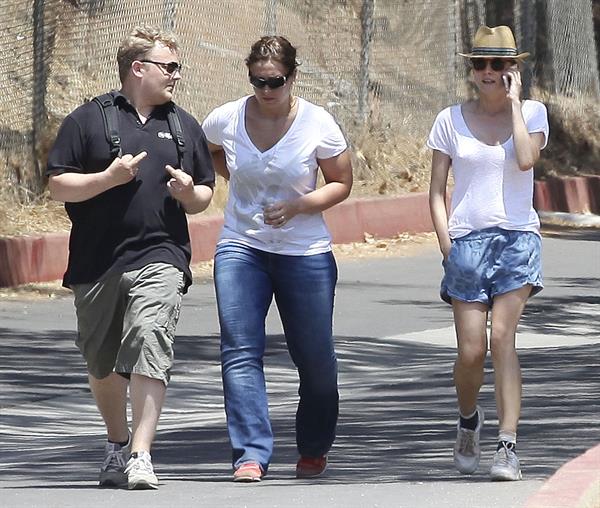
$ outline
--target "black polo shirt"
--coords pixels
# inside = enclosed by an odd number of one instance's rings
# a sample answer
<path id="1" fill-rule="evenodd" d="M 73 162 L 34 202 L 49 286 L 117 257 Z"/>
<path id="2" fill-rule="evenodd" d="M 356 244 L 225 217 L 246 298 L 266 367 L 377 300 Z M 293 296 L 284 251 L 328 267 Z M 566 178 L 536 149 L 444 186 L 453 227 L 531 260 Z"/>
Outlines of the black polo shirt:
<path id="1" fill-rule="evenodd" d="M 176 144 L 171 135 L 167 119 L 168 105 L 156 107 L 143 125 L 135 109 L 121 92 L 115 93 L 123 154 L 136 155 L 144 150 L 149 154 L 142 160 L 136 177 L 128 183 L 110 189 L 85 202 L 64 204 L 72 225 L 69 246 L 69 260 L 63 283 L 67 287 L 74 284 L 95 282 L 110 275 L 137 269 L 154 262 L 168 263 L 180 269 L 186 274 L 187 288 L 192 278 L 189 266 L 191 255 L 190 242 L 185 212 L 182 206 L 170 196 L 166 185 L 170 177 L 165 168 L 166 163 L 178 169 L 179 164 Z M 91 173 L 104 171 L 112 161 L 101 112 L 97 103 L 89 102 L 79 107 L 64 119 L 49 157 L 46 174 L 50 176 L 66 172 Z M 191 175 L 195 184 L 214 185 L 214 171 L 206 140 L 200 124 L 189 114 L 177 106 L 186 146 L 181 169 Z"/>

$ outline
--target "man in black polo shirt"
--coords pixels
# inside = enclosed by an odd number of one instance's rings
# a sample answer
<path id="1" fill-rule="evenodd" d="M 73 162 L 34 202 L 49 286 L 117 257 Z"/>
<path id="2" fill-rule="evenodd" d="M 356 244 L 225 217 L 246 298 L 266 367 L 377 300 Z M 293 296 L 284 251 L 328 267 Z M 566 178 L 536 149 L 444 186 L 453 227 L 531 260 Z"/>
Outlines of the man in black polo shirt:
<path id="1" fill-rule="evenodd" d="M 90 386 L 107 428 L 108 437 L 99 485 L 119 485 L 127 483 L 129 488 L 158 488 L 158 480 L 153 470 L 150 451 L 165 394 L 173 359 L 172 345 L 182 297 L 191 282 L 190 262 L 191 254 L 186 215 L 203 211 L 209 204 L 214 183 L 214 173 L 203 130 L 192 116 L 175 106 L 181 122 L 186 150 L 180 154 L 169 127 L 168 112 L 173 108 L 172 93 L 181 76 L 177 41 L 173 34 L 151 27 L 141 27 L 132 31 L 119 48 L 117 56 L 122 89 L 113 93 L 123 155 L 115 158 L 106 137 L 102 110 L 96 102 L 90 102 L 76 109 L 63 122 L 48 161 L 49 188 L 53 198 L 62 201 L 72 222 L 69 261 L 63 284 L 73 289 L 78 322 L 78 345 L 87 363 Z M 132 433 L 128 428 L 126 410 L 128 385 L 130 392 L 132 415 Z"/>

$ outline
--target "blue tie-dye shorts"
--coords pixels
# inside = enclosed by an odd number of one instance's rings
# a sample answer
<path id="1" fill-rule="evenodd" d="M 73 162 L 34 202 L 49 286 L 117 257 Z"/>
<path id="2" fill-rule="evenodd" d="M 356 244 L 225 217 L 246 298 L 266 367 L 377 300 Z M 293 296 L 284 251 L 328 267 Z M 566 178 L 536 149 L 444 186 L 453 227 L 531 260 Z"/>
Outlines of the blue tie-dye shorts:
<path id="1" fill-rule="evenodd" d="M 452 298 L 466 302 L 480 302 L 491 306 L 495 296 L 520 288 L 528 284 L 532 286 L 531 297 L 543 289 L 541 265 L 541 238 L 533 232 L 506 230 L 496 227 L 473 232 L 454 240 L 447 261 L 443 263 L 445 273 L 441 283 L 440 295 L 443 300 L 450 303 Z"/>

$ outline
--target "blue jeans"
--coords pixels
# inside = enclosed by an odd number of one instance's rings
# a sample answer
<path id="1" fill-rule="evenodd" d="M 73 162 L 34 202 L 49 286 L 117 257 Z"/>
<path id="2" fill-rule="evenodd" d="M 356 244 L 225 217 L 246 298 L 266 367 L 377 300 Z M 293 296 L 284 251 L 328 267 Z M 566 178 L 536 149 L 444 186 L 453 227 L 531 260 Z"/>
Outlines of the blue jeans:
<path id="1" fill-rule="evenodd" d="M 332 252 L 308 256 L 291 256 L 269 253 L 236 243 L 225 243 L 217 247 L 214 270 L 216 294 L 221 332 L 221 360 L 227 423 L 232 449 L 232 460 L 234 469 L 246 462 L 258 462 L 266 473 L 272 455 L 273 437 L 269 416 L 263 364 L 266 339 L 265 320 L 274 295 L 282 323 L 289 353 L 299 373 L 299 403 L 296 415 L 296 440 L 299 453 L 304 456 L 318 457 L 328 452 L 334 440 L 338 414 L 337 365 L 332 334 L 332 320 L 337 268 Z"/>

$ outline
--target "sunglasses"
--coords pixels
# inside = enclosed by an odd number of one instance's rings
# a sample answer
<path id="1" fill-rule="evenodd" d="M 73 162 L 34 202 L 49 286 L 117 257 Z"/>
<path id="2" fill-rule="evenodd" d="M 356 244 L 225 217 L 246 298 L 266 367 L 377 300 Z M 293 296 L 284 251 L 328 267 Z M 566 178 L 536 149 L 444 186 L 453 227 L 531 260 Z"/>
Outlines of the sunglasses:
<path id="1" fill-rule="evenodd" d="M 168 74 L 172 75 L 179 71 L 180 75 L 182 71 L 182 66 L 180 63 L 172 61 L 173 62 L 161 62 L 150 60 L 141 60 L 141 62 L 155 64 Z"/>
<path id="2" fill-rule="evenodd" d="M 257 88 L 262 89 L 266 86 L 271 89 L 281 88 L 286 82 L 289 76 L 281 76 L 265 78 L 258 77 L 251 74 L 249 74 L 249 80 L 253 87 Z"/>
<path id="3" fill-rule="evenodd" d="M 473 69 L 479 71 L 486 69 L 489 61 L 491 67 L 493 71 L 502 71 L 505 69 L 507 62 L 514 63 L 514 61 L 498 58 L 491 59 L 479 58 L 472 58 L 471 62 Z"/>

